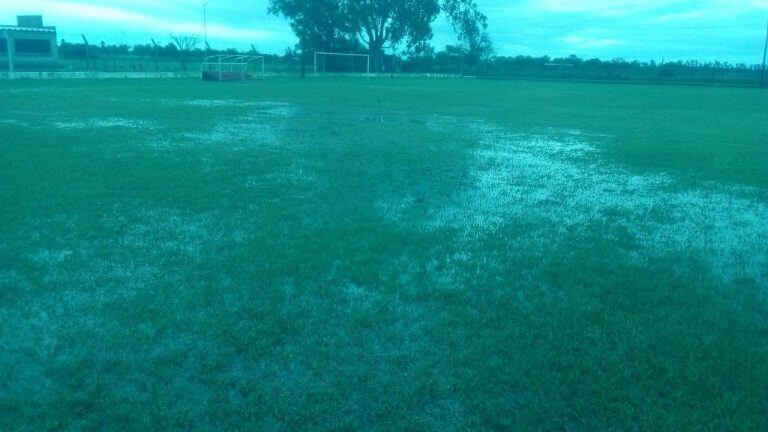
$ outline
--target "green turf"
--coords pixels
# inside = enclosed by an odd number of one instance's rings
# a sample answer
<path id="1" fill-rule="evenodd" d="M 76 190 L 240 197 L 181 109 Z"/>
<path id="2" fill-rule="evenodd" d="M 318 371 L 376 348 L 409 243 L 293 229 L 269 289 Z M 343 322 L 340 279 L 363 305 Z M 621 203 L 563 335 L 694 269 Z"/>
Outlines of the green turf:
<path id="1" fill-rule="evenodd" d="M 218 84 L 193 81 L 0 81 L 0 430 L 27 431 L 54 430 L 425 430 L 768 430 L 768 92 L 746 89 L 411 79 L 269 79 L 263 82 Z"/>

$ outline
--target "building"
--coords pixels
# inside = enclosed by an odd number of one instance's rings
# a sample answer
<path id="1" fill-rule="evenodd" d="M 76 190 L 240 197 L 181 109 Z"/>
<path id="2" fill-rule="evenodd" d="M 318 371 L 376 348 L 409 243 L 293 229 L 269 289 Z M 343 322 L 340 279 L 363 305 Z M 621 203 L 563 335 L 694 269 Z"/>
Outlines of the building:
<path id="1" fill-rule="evenodd" d="M 0 25 L 0 69 L 12 72 L 16 70 L 45 69 L 55 69 L 60 67 L 57 39 L 56 28 L 51 26 L 44 26 L 42 16 L 35 15 L 33 16 L 17 16 L 17 25 Z"/>

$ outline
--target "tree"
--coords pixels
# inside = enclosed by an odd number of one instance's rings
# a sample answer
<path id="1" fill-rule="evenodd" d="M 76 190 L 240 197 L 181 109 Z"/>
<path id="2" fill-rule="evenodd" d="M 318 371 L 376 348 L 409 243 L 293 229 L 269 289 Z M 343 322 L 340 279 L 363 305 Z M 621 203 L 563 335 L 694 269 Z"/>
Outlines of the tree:
<path id="1" fill-rule="evenodd" d="M 439 0 L 270 0 L 269 12 L 286 17 L 299 40 L 299 46 L 305 58 L 312 51 L 340 48 L 348 50 L 363 46 L 373 56 L 376 69 L 380 68 L 384 47 L 394 49 L 404 46 L 409 51 L 423 51 L 423 46 L 432 36 L 432 24 L 443 9 L 448 16 L 462 39 L 476 52 L 482 55 L 490 45 L 485 30 L 487 26 L 485 16 L 479 12 L 473 0 L 443 0 L 442 9 Z"/>
<path id="2" fill-rule="evenodd" d="M 294 50 L 289 47 L 287 47 L 282 58 L 286 66 L 286 70 L 293 70 L 295 64 L 298 60 Z"/>
<path id="3" fill-rule="evenodd" d="M 462 73 L 465 65 L 465 61 L 466 53 L 462 47 L 453 45 L 447 45 L 444 50 L 436 54 L 435 59 L 437 69 L 436 71 L 440 73 L 449 73 L 453 74 Z"/>
<path id="4" fill-rule="evenodd" d="M 335 0 L 270 0 L 268 9 L 270 13 L 283 16 L 290 20 L 290 26 L 299 39 L 297 47 L 302 61 L 302 75 L 305 74 L 306 65 L 314 51 L 334 49 L 348 44 L 349 24 L 344 19 L 340 2 Z"/>
<path id="5" fill-rule="evenodd" d="M 350 19 L 354 38 L 362 42 L 368 49 L 370 55 L 374 57 L 375 70 L 380 70 L 385 45 L 393 49 L 403 44 L 410 49 L 430 39 L 433 35 L 431 25 L 441 11 L 437 0 L 350 0 L 346 2 L 346 14 Z"/>
<path id="6" fill-rule="evenodd" d="M 479 11 L 473 0 L 445 0 L 443 3 L 443 9 L 448 17 L 459 40 L 461 48 L 464 54 L 464 60 L 469 67 L 475 67 L 480 61 L 490 57 L 493 53 L 493 46 L 487 31 L 487 17 Z"/>
<path id="7" fill-rule="evenodd" d="M 131 52 L 141 58 L 151 58 L 154 54 L 154 47 L 150 44 L 138 44 L 132 47 Z"/>
<path id="8" fill-rule="evenodd" d="M 187 56 L 189 52 L 195 48 L 199 43 L 199 38 L 188 34 L 179 34 L 177 35 L 171 34 L 170 37 L 173 42 L 178 49 L 180 55 L 180 59 L 181 65 L 183 70 L 187 71 L 186 60 Z"/>
<path id="9" fill-rule="evenodd" d="M 403 63 L 403 71 L 424 73 L 433 71 L 436 60 L 435 51 L 433 47 L 429 45 L 424 44 L 408 50 L 404 53 L 405 57 L 405 61 Z"/>

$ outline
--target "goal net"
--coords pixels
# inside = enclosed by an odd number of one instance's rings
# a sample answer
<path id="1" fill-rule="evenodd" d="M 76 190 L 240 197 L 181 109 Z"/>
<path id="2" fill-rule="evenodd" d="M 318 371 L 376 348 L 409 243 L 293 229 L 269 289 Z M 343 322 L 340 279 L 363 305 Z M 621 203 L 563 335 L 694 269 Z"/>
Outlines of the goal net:
<path id="1" fill-rule="evenodd" d="M 369 55 L 363 54 L 340 53 L 324 52 L 315 52 L 314 57 L 314 70 L 315 76 L 324 75 L 354 75 L 358 74 L 368 76 L 370 73 L 371 64 Z"/>
<path id="2" fill-rule="evenodd" d="M 259 79 L 264 79 L 264 56 L 224 55 L 211 56 L 206 58 L 201 65 L 201 78 L 205 81 L 229 81 Z"/>

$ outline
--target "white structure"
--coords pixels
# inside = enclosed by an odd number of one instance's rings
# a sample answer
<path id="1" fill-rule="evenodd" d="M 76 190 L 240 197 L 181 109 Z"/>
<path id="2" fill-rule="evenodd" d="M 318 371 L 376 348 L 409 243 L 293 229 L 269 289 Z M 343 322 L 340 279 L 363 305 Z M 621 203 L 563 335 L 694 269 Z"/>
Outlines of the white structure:
<path id="1" fill-rule="evenodd" d="M 0 68 L 8 70 L 9 75 L 13 75 L 14 70 L 53 70 L 60 69 L 56 28 L 51 26 L 44 26 L 42 16 L 34 15 L 32 16 L 17 16 L 17 25 L 0 25 Z"/>
<path id="2" fill-rule="evenodd" d="M 232 55 L 216 55 L 207 57 L 201 65 L 201 79 L 205 81 L 227 81 L 238 80 L 263 79 L 265 72 L 264 56 Z"/>
<path id="3" fill-rule="evenodd" d="M 337 57 L 348 58 L 351 60 L 349 74 L 359 73 L 361 72 L 355 72 L 355 59 L 362 59 L 365 63 L 365 75 L 370 76 L 370 56 L 365 54 L 336 53 L 330 52 L 314 52 L 314 73 L 317 77 L 320 71 L 318 67 L 322 67 L 322 72 L 326 72 L 326 59 L 330 57 Z"/>

